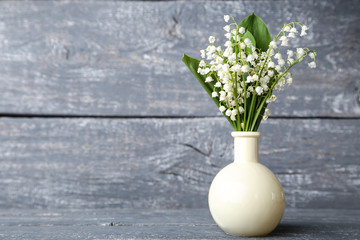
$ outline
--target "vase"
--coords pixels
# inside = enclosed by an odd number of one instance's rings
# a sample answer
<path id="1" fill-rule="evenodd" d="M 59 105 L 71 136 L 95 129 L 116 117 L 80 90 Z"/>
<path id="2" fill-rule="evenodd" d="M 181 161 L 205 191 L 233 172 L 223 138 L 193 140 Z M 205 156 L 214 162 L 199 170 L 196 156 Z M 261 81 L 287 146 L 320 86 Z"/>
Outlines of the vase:
<path id="1" fill-rule="evenodd" d="M 274 174 L 266 167 L 259 162 L 258 157 L 258 140 L 260 136 L 260 132 L 231 132 L 234 139 L 234 161 L 222 169 L 215 177 L 210 187 L 209 194 L 209 206 L 212 217 L 217 224 L 225 233 L 235 236 L 244 236 L 249 237 L 264 236 L 273 231 L 280 221 L 283 215 L 285 207 L 285 196 L 281 184 Z"/>

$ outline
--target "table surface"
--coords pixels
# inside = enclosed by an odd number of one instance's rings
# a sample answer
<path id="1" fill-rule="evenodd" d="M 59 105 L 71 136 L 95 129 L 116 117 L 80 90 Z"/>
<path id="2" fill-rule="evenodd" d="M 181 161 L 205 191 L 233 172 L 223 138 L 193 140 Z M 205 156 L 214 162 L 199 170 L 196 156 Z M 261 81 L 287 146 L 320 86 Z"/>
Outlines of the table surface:
<path id="1" fill-rule="evenodd" d="M 208 209 L 191 209 L 171 210 L 167 209 L 153 210 L 95 209 L 97 210 L 2 210 L 0 216 L 0 239 L 76 239 L 242 239 L 237 237 L 228 236 L 214 223 Z M 299 209 L 286 209 L 283 219 L 277 228 L 268 236 L 261 239 L 360 239 L 360 210 Z"/>

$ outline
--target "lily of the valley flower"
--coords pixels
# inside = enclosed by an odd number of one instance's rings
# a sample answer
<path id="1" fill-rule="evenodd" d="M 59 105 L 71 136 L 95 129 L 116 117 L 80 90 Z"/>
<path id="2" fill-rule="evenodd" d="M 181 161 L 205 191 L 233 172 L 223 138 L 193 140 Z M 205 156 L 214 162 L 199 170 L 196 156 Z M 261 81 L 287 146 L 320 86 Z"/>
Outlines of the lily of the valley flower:
<path id="1" fill-rule="evenodd" d="M 266 120 L 271 112 L 266 108 L 268 104 L 275 102 L 277 98 L 273 91 L 282 91 L 286 85 L 291 85 L 293 81 L 292 75 L 289 70 L 296 64 L 303 60 L 308 55 L 312 61 L 307 65 L 311 68 L 316 68 L 316 52 L 305 48 L 296 48 L 296 51 L 287 48 L 283 56 L 278 46 L 289 47 L 289 41 L 299 36 L 305 36 L 308 29 L 303 23 L 295 22 L 285 24 L 279 33 L 270 41 L 266 51 L 259 50 L 249 36 L 246 28 L 237 24 L 234 19 L 234 23 L 228 24 L 224 27 L 226 40 L 224 48 L 215 45 L 216 38 L 213 35 L 208 38 L 210 45 L 205 49 L 200 51 L 200 55 L 204 59 L 199 62 L 198 73 L 205 76 L 205 83 L 211 84 L 212 88 L 211 96 L 218 101 L 219 111 L 225 114 L 237 127 L 241 131 L 252 131 L 251 126 L 245 120 L 251 119 L 256 122 L 258 117 Z M 223 21 L 228 22 L 232 17 L 226 14 Z M 210 63 L 205 63 L 205 58 Z M 258 109 L 252 109 L 254 105 Z M 249 114 L 255 114 L 250 117 Z"/>

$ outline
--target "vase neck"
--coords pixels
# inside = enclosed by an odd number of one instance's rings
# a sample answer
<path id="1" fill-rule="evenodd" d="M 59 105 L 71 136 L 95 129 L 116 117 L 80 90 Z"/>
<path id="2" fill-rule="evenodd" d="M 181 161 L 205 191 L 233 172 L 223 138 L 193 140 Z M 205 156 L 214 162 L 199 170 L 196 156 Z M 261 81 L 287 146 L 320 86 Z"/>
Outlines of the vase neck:
<path id="1" fill-rule="evenodd" d="M 257 163 L 259 162 L 258 157 L 258 139 L 261 135 L 260 132 L 232 132 L 232 134 L 231 134 L 234 138 L 234 161 L 235 163 L 246 162 L 252 162 Z"/>

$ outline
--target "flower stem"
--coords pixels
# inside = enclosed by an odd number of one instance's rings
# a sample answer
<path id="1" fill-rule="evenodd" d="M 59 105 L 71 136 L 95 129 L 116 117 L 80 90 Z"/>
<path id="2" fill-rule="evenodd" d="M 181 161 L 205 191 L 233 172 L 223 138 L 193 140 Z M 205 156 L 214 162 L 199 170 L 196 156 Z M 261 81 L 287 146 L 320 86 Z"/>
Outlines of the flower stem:
<path id="1" fill-rule="evenodd" d="M 276 85 L 281 78 L 296 64 L 303 58 L 307 56 L 311 51 L 308 51 L 308 52 L 299 58 L 295 61 L 276 79 L 275 80 L 268 92 L 266 96 L 262 101 L 260 105 L 257 110 L 254 121 L 253 122 L 251 127 L 251 131 L 253 131 L 254 128 L 257 120 L 264 105 L 266 101 L 270 96 L 270 92 L 271 94 L 273 90 Z"/>

